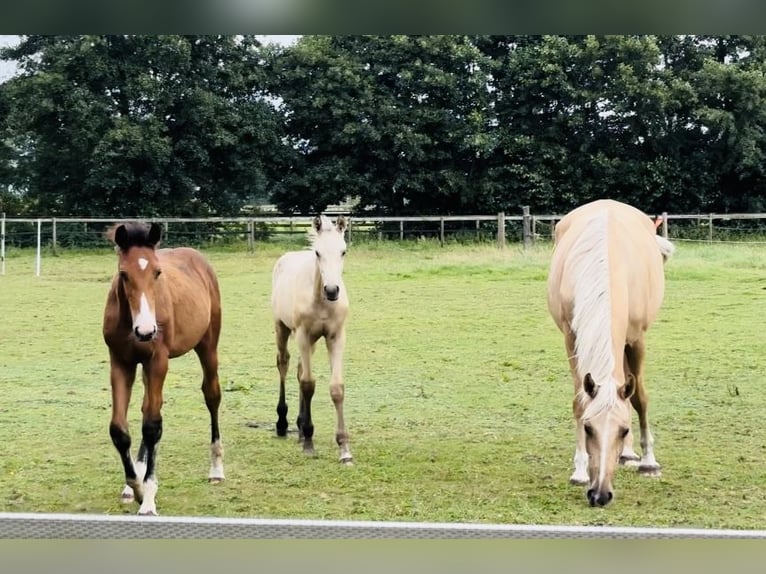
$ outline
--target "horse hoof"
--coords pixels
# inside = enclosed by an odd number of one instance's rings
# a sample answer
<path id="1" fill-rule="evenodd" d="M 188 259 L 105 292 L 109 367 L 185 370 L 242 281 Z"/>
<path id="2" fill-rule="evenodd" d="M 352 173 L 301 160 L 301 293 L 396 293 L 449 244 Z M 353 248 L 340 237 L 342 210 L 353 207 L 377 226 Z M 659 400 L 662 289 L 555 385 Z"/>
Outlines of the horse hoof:
<path id="1" fill-rule="evenodd" d="M 640 475 L 651 478 L 656 478 L 661 476 L 661 467 L 658 465 L 639 465 L 637 470 Z"/>
<path id="2" fill-rule="evenodd" d="M 340 462 L 343 466 L 348 467 L 352 466 L 354 465 L 353 460 L 354 459 L 348 458 L 346 459 L 341 459 Z"/>
<path id="3" fill-rule="evenodd" d="M 619 460 L 620 465 L 625 467 L 632 468 L 639 466 L 640 458 L 636 457 L 637 458 L 629 457 L 623 457 L 621 456 Z"/>
<path id="4" fill-rule="evenodd" d="M 155 511 L 150 510 L 148 511 L 140 511 L 139 510 L 138 515 L 143 516 L 158 516 L 158 513 Z"/>
<path id="5" fill-rule="evenodd" d="M 209 484 L 219 484 L 223 482 L 224 482 L 224 477 L 209 477 L 208 480 Z"/>
<path id="6" fill-rule="evenodd" d="M 575 486 L 584 486 L 588 484 L 588 479 L 584 480 L 576 478 L 570 478 L 569 480 L 569 484 Z"/>

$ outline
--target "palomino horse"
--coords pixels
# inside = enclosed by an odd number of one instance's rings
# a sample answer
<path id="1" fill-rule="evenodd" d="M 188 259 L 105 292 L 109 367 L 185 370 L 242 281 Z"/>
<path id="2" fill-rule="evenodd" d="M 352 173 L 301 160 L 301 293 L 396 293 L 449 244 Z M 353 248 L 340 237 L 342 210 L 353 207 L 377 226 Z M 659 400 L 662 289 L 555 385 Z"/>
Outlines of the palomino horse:
<path id="1" fill-rule="evenodd" d="M 645 333 L 656 317 L 664 297 L 664 261 L 675 249 L 670 242 L 658 235 L 651 218 L 631 206 L 611 200 L 599 200 L 584 205 L 568 213 L 555 227 L 555 245 L 548 280 L 548 306 L 554 321 L 563 334 L 575 389 L 573 407 L 576 424 L 575 470 L 570 479 L 571 484 L 588 485 L 587 498 L 591 506 L 605 506 L 613 497 L 612 482 L 616 467 L 620 462 L 637 466 L 640 473 L 650 476 L 660 476 L 660 466 L 655 459 L 647 415 L 648 401 L 644 379 Z M 630 403 L 638 413 L 642 454 L 640 460 L 632 447 Z"/>
<path id="2" fill-rule="evenodd" d="M 118 267 L 107 297 L 103 325 L 103 336 L 110 352 L 112 404 L 110 435 L 123 463 L 126 482 L 122 495 L 123 502 L 135 500 L 140 503 L 139 514 L 157 515 L 155 498 L 157 490 L 155 466 L 157 445 L 162 435 L 163 386 L 170 359 L 183 355 L 192 349 L 196 352 L 203 370 L 202 391 L 210 416 L 212 437 L 209 482 L 219 482 L 224 479 L 223 452 L 219 429 L 218 414 L 221 396 L 218 374 L 217 348 L 221 325 L 221 306 L 219 286 L 213 269 L 199 252 L 191 248 L 155 249 L 161 238 L 160 224 L 125 223 L 114 226 L 106 235 L 117 245 Z M 128 431 L 127 414 L 138 363 L 142 365 L 142 376 L 144 384 L 142 438 L 135 464 L 130 454 L 131 438 Z"/>
<path id="3" fill-rule="evenodd" d="M 287 416 L 288 408 L 285 398 L 285 380 L 289 365 L 288 339 L 294 335 L 300 355 L 297 370 L 300 391 L 299 410 L 297 425 L 304 453 L 314 455 L 313 435 L 314 429 L 311 414 L 311 403 L 315 388 L 315 381 L 311 368 L 311 359 L 318 339 L 324 337 L 329 356 L 330 372 L 330 394 L 336 410 L 337 424 L 335 437 L 339 448 L 341 462 L 349 465 L 353 462 L 343 415 L 344 389 L 342 368 L 345 339 L 345 322 L 350 306 L 342 276 L 346 244 L 344 238 L 346 220 L 340 216 L 335 225 L 325 216 L 317 216 L 309 232 L 312 247 L 308 250 L 287 252 L 280 257 L 274 265 L 272 287 L 272 308 L 275 325 L 277 353 L 277 366 L 280 378 L 279 402 L 277 406 L 278 420 L 276 424 L 277 436 L 286 437 L 288 426 Z"/>

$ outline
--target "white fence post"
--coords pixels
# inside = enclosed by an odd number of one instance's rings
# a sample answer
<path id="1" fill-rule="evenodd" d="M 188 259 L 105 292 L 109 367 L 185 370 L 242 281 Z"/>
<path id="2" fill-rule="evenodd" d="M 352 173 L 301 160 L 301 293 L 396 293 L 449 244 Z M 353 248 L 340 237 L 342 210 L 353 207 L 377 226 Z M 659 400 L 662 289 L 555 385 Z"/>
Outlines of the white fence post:
<path id="1" fill-rule="evenodd" d="M 35 272 L 36 276 L 40 277 L 41 257 L 41 227 L 42 223 L 41 219 L 37 219 L 37 238 L 36 259 L 36 263 Z"/>
<path id="2" fill-rule="evenodd" d="M 497 216 L 497 243 L 499 248 L 504 248 L 506 244 L 505 221 L 505 212 L 499 212 Z"/>
<path id="3" fill-rule="evenodd" d="M 6 219 L 5 212 L 2 212 L 0 219 L 0 275 L 5 275 L 5 246 L 6 224 Z"/>

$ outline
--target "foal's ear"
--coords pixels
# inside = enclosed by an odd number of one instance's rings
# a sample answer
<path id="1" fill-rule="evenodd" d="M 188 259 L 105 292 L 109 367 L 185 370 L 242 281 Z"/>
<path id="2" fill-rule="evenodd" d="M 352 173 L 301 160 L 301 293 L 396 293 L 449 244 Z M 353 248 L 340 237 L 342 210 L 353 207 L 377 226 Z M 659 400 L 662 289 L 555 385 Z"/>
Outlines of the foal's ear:
<path id="1" fill-rule="evenodd" d="M 583 388 L 587 395 L 591 398 L 595 398 L 596 392 L 597 391 L 595 383 L 590 373 L 587 373 L 584 378 L 583 383 Z"/>
<path id="2" fill-rule="evenodd" d="M 161 238 L 162 232 L 162 226 L 158 223 L 152 222 L 147 236 L 147 240 L 150 246 L 155 247 L 159 242 Z"/>
<path id="3" fill-rule="evenodd" d="M 620 390 L 620 396 L 623 400 L 627 400 L 632 396 L 635 391 L 636 387 L 636 380 L 635 376 L 631 373 L 629 373 L 626 378 L 626 382 Z"/>
<path id="4" fill-rule="evenodd" d="M 128 241 L 128 233 L 126 228 L 124 224 L 121 224 L 115 228 L 113 237 L 115 243 L 121 250 L 125 251 L 127 247 Z"/>
<path id="5" fill-rule="evenodd" d="M 345 217 L 343 216 L 339 216 L 336 221 L 336 222 L 335 226 L 339 233 L 343 234 L 347 228 L 347 222 Z"/>
<path id="6" fill-rule="evenodd" d="M 313 227 L 315 231 L 320 232 L 322 229 L 322 219 L 319 215 L 314 218 L 313 223 Z"/>

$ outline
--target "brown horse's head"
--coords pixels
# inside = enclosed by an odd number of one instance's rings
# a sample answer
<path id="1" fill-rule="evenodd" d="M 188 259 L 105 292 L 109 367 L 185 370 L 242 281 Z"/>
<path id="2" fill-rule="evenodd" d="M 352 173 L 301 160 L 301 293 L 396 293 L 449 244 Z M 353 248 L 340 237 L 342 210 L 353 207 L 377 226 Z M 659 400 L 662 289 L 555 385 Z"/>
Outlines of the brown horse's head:
<path id="1" fill-rule="evenodd" d="M 583 395 L 586 405 L 582 413 L 582 419 L 586 440 L 586 449 L 588 456 L 589 487 L 586 495 L 591 506 L 604 506 L 611 501 L 614 495 L 612 483 L 615 472 L 618 466 L 625 439 L 630 430 L 631 416 L 629 400 L 635 389 L 636 381 L 632 374 L 628 375 L 625 384 L 620 387 L 609 385 L 596 385 L 589 372 L 583 380 Z"/>
<path id="2" fill-rule="evenodd" d="M 161 274 L 160 264 L 155 251 L 161 237 L 161 226 L 155 222 L 149 225 L 138 223 L 117 224 L 108 234 L 118 248 L 118 269 L 120 286 L 128 303 L 132 319 L 132 332 L 136 339 L 143 342 L 151 341 L 156 337 L 158 328 L 155 310 L 155 290 Z"/>

